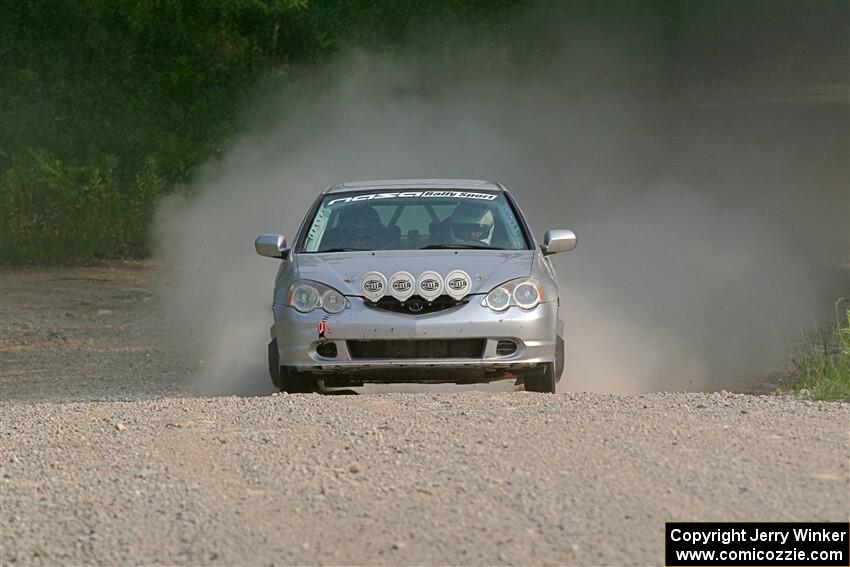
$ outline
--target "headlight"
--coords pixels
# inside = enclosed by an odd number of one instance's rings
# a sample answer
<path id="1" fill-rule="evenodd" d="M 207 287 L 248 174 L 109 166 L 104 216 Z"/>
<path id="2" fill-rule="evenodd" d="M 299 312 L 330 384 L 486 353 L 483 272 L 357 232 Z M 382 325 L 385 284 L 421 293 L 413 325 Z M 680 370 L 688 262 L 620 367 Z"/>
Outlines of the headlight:
<path id="1" fill-rule="evenodd" d="M 504 283 L 493 289 L 481 302 L 482 306 L 488 307 L 492 310 L 499 312 L 503 311 L 512 305 L 528 310 L 535 308 L 543 300 L 543 293 L 535 279 L 521 278 Z"/>
<path id="2" fill-rule="evenodd" d="M 327 312 L 333 314 L 338 313 L 347 307 L 348 303 L 345 297 L 338 291 L 323 284 L 316 282 L 304 280 L 298 280 L 291 285 L 288 295 L 287 304 L 302 313 L 307 313 L 317 308 L 322 308 Z"/>
<path id="3" fill-rule="evenodd" d="M 310 312 L 318 306 L 319 298 L 318 290 L 310 284 L 304 283 L 300 283 L 291 289 L 288 303 L 300 312 Z"/>
<path id="4" fill-rule="evenodd" d="M 511 297 L 510 292 L 503 287 L 497 287 L 488 294 L 485 298 L 486 305 L 490 308 L 496 311 L 503 311 L 509 306 Z"/>
<path id="5" fill-rule="evenodd" d="M 334 289 L 328 289 L 322 297 L 321 302 L 323 309 L 329 313 L 335 314 L 341 312 L 346 306 L 346 299 L 342 294 Z"/>
<path id="6" fill-rule="evenodd" d="M 524 309 L 531 309 L 537 306 L 540 300 L 540 294 L 538 288 L 533 284 L 527 281 L 517 285 L 512 293 L 515 301 L 518 306 Z"/>

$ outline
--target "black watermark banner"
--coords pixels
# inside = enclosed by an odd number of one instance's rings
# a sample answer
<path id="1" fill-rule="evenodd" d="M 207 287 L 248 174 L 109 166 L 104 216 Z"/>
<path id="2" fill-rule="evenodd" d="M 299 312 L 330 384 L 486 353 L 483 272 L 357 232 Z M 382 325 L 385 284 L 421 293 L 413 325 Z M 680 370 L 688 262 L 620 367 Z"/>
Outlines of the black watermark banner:
<path id="1" fill-rule="evenodd" d="M 665 536 L 665 563 L 667 567 L 728 566 L 762 566 L 850 567 L 850 523 L 812 522 L 787 523 L 783 522 L 694 522 L 666 523 Z"/>

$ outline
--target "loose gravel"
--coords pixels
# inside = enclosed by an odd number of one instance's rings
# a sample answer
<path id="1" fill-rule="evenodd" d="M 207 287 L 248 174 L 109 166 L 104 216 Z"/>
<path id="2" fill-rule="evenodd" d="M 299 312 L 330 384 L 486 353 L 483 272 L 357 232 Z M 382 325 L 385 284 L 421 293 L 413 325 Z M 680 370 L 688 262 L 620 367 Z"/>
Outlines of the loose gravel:
<path id="1" fill-rule="evenodd" d="M 278 395 L 258 398 L 170 399 L 127 402 L 0 404 L 2 419 L 2 564 L 120 563 L 253 565 L 266 564 L 658 564 L 662 562 L 664 521 L 678 520 L 848 520 L 848 405 L 728 394 L 658 394 L 634 396 L 470 392 L 458 394 L 388 394 L 360 396 Z"/>
<path id="2" fill-rule="evenodd" d="M 188 396 L 180 381 L 188 371 L 173 360 L 157 332 L 159 316 L 148 297 L 153 275 L 141 265 L 113 266 L 71 270 L 40 268 L 3 271 L 0 389 L 0 565 L 115 564 L 223 565 L 316 564 L 551 564 L 589 565 L 662 564 L 664 521 L 848 520 L 850 505 L 850 404 L 802 401 L 782 396 L 664 393 L 635 396 L 509 392 L 386 393 L 351 396 L 288 395 L 204 398 Z"/>

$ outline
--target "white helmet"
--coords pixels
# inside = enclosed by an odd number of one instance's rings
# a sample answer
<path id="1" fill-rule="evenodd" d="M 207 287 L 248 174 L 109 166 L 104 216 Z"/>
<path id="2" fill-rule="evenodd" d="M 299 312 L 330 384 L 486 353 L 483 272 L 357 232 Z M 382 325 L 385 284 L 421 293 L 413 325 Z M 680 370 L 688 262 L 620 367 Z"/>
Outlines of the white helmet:
<path id="1" fill-rule="evenodd" d="M 449 218 L 450 235 L 453 243 L 490 244 L 494 225 L 494 216 L 492 210 L 487 206 L 475 203 L 461 203 L 454 210 Z"/>

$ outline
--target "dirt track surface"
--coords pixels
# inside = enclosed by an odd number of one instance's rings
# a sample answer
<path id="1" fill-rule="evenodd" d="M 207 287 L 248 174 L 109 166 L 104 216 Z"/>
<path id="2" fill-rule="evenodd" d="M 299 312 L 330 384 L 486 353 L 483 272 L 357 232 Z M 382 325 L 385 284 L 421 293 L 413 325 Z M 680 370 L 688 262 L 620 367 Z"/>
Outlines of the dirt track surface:
<path id="1" fill-rule="evenodd" d="M 78 401 L 155 397 L 177 392 L 188 371 L 170 352 L 162 333 L 163 315 L 155 298 L 157 285 L 167 283 L 160 269 L 142 262 L 114 262 L 92 267 L 0 267 L 0 400 Z"/>
<path id="2" fill-rule="evenodd" d="M 152 296 L 158 273 L 142 264 L 126 263 L 90 268 L 1 268 L 0 278 L 0 565 L 69 563 L 218 564 L 661 564 L 665 520 L 847 520 L 850 503 L 848 468 L 849 404 L 804 402 L 784 397 L 731 394 L 654 394 L 639 396 L 467 392 L 341 396 L 194 397 L 185 383 L 189 370 L 178 362 L 159 333 L 162 317 Z"/>

